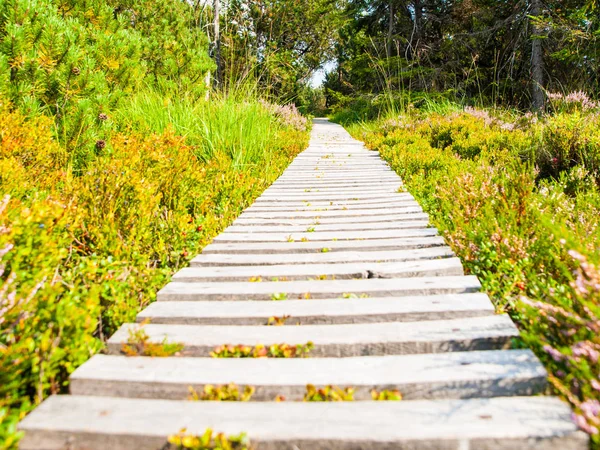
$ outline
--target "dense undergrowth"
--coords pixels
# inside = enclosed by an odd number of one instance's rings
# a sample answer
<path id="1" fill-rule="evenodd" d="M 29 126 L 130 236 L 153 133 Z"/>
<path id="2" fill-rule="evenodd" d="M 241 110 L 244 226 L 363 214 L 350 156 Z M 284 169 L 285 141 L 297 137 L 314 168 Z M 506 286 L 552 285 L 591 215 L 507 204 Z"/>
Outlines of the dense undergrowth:
<path id="1" fill-rule="evenodd" d="M 381 154 L 403 178 L 407 188 L 424 207 L 437 227 L 463 261 L 468 272 L 477 275 L 499 311 L 508 311 L 519 325 L 524 343 L 534 349 L 548 368 L 553 389 L 574 406 L 578 425 L 592 435 L 596 448 L 600 448 L 600 379 L 600 265 L 600 107 L 581 93 L 567 96 L 553 95 L 554 113 L 540 117 L 501 111 L 490 111 L 440 104 L 433 108 L 425 103 L 421 109 L 410 106 L 401 114 L 373 122 L 348 124 L 351 132 Z M 352 115 L 340 114 L 337 119 L 348 119 Z"/>
<path id="2" fill-rule="evenodd" d="M 187 2 L 71 0 L 9 0 L 0 3 L 0 280 L 0 449 L 14 448 L 19 438 L 15 423 L 48 395 L 66 390 L 68 374 L 103 347 L 103 342 L 120 324 L 134 319 L 138 311 L 149 304 L 174 271 L 181 267 L 228 224 L 270 184 L 308 143 L 307 122 L 293 107 L 280 107 L 260 100 L 250 86 L 242 92 L 206 95 L 205 73 L 214 67 L 208 56 L 206 38 L 199 28 L 194 9 Z"/>
<path id="3" fill-rule="evenodd" d="M 209 127 L 183 137 L 170 127 L 159 133 L 149 123 L 146 131 L 116 132 L 111 138 L 111 150 L 89 162 L 84 173 L 76 172 L 64 162 L 65 149 L 51 137 L 52 126 L 47 118 L 26 119 L 3 104 L 0 114 L 1 156 L 0 183 L 4 197 L 0 205 L 0 274 L 0 396 L 2 400 L 2 429 L 11 435 L 20 407 L 25 412 L 48 395 L 63 390 L 69 373 L 103 347 L 103 341 L 123 322 L 132 321 L 138 311 L 149 303 L 175 270 L 181 267 L 226 226 L 272 182 L 307 143 L 307 132 L 281 123 L 272 112 L 256 103 L 236 103 L 232 99 L 201 106 L 211 111 L 194 119 L 212 121 Z M 233 124 L 254 120 L 242 134 Z M 203 144 L 192 145 L 195 140 L 202 140 Z"/>

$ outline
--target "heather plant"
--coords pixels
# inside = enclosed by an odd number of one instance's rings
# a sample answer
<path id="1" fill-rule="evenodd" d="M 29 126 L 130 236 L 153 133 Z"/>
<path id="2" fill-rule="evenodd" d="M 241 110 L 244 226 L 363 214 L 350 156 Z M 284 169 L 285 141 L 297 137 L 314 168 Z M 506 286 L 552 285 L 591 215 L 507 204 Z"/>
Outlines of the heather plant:
<path id="1" fill-rule="evenodd" d="M 600 241 L 600 196 L 597 167 L 598 136 L 595 112 L 575 111 L 535 117 L 506 113 L 498 120 L 496 112 L 471 111 L 443 116 L 415 112 L 406 116 L 397 124 L 352 126 L 352 132 L 366 141 L 368 146 L 378 151 L 402 177 L 408 190 L 417 198 L 452 248 L 462 259 L 467 272 L 478 276 L 499 312 L 509 312 L 519 326 L 524 343 L 536 351 L 548 369 L 552 386 L 574 406 L 576 422 L 591 435 L 596 449 L 600 443 L 600 407 L 600 383 L 598 378 L 600 346 L 598 339 L 598 272 Z M 556 166 L 552 172 L 543 165 L 548 160 Z M 541 147 L 552 156 L 544 156 Z"/>
<path id="2" fill-rule="evenodd" d="M 539 323 L 528 332 L 529 336 L 543 327 L 547 330 L 544 334 L 544 340 L 540 342 L 541 350 L 547 354 L 554 367 L 550 380 L 553 386 L 575 406 L 575 419 L 580 428 L 593 435 L 599 435 L 600 419 L 600 380 L 597 375 L 600 371 L 600 317 L 600 270 L 583 255 L 575 250 L 569 250 L 569 255 L 575 263 L 576 267 L 573 272 L 573 279 L 563 290 L 550 292 L 550 301 L 536 301 L 522 296 L 520 303 L 525 314 L 532 316 L 536 313 Z"/>
<path id="3" fill-rule="evenodd" d="M 301 115 L 296 105 L 290 103 L 282 106 L 268 102 L 262 99 L 260 102 L 264 109 L 274 114 L 282 125 L 290 127 L 297 130 L 304 130 L 309 126 L 309 122 L 307 118 Z"/>
<path id="4" fill-rule="evenodd" d="M 540 172 L 540 176 L 557 178 L 562 173 L 576 167 L 583 167 L 600 185 L 600 136 L 597 131 L 600 124 L 600 114 L 585 113 L 578 110 L 568 113 L 556 113 L 537 125 L 540 138 L 537 154 L 536 163 Z"/>
<path id="5" fill-rule="evenodd" d="M 547 93 L 547 96 L 552 108 L 556 111 L 567 112 L 573 112 L 577 111 L 582 112 L 586 112 L 600 109 L 600 103 L 591 99 L 584 91 L 576 91 L 565 95 L 558 92 L 551 92 Z"/>

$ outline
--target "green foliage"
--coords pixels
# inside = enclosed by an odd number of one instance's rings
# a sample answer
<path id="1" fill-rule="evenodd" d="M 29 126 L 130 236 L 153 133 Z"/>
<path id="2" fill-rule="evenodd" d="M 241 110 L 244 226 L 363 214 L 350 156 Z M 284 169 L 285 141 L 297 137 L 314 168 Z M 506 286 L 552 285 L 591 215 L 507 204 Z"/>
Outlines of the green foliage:
<path id="1" fill-rule="evenodd" d="M 304 402 L 322 402 L 345 401 L 354 401 L 354 388 L 348 387 L 343 389 L 336 386 L 326 386 L 322 388 L 318 388 L 310 384 L 306 388 L 306 393 L 304 396 Z"/>
<path id="2" fill-rule="evenodd" d="M 328 74 L 324 87 L 328 106 L 344 105 L 363 95 L 380 96 L 405 91 L 433 93 L 442 93 L 452 99 L 472 105 L 500 105 L 524 108 L 530 108 L 533 88 L 538 85 L 549 91 L 588 90 L 598 96 L 599 86 L 598 40 L 600 23 L 596 2 L 581 0 L 460 0 L 452 1 L 430 0 L 349 0 L 344 3 L 344 18 L 339 27 L 335 53 L 336 67 Z M 535 71 L 543 73 L 541 79 L 534 77 Z"/>
<path id="3" fill-rule="evenodd" d="M 190 401 L 238 401 L 245 402 L 250 401 L 255 391 L 255 388 L 251 386 L 245 386 L 243 390 L 240 393 L 240 389 L 234 382 L 229 384 L 216 386 L 212 385 L 205 385 L 201 393 L 199 394 L 190 386 Z"/>
<path id="4" fill-rule="evenodd" d="M 223 22 L 223 56 L 225 63 L 225 85 L 232 89 L 240 80 L 257 79 L 263 92 L 268 92 L 280 102 L 296 101 L 302 103 L 299 98 L 306 93 L 304 86 L 313 72 L 332 56 L 332 43 L 341 20 L 341 10 L 336 3 L 329 0 L 252 0 L 232 0 L 228 2 Z"/>
<path id="5" fill-rule="evenodd" d="M 114 123 L 111 119 L 111 112 L 144 83 L 171 90 L 193 92 L 200 96 L 205 89 L 202 80 L 207 70 L 212 69 L 212 63 L 208 57 L 206 36 L 196 27 L 193 8 L 184 1 L 163 2 L 158 0 L 116 0 L 107 2 L 96 0 L 7 0 L 0 3 L 0 88 L 6 98 L 27 115 L 35 115 L 43 112 L 53 117 L 56 123 L 56 134 L 67 151 L 70 164 L 77 170 L 84 170 L 95 155 L 104 151 Z"/>
<path id="6" fill-rule="evenodd" d="M 374 401 L 402 401 L 402 396 L 399 390 L 386 390 L 378 391 L 374 389 L 371 392 L 371 396 Z"/>
<path id="7" fill-rule="evenodd" d="M 335 122 L 345 125 L 367 122 L 392 116 L 420 113 L 437 113 L 441 115 L 453 113 L 462 109 L 458 104 L 448 99 L 446 95 L 438 94 L 425 94 L 417 92 L 402 91 L 396 92 L 388 91 L 382 94 L 374 95 L 346 96 L 348 97 L 339 96 L 331 108 L 331 119 Z"/>
<path id="8" fill-rule="evenodd" d="M 591 433 L 598 449 L 600 421 L 600 383 L 598 379 L 600 346 L 598 324 L 600 320 L 599 300 L 600 194 L 598 172 L 597 115 L 595 111 L 568 111 L 545 117 L 519 116 L 501 110 L 497 114 L 468 108 L 465 113 L 442 116 L 434 114 L 418 114 L 382 121 L 375 127 L 352 126 L 352 133 L 366 140 L 368 146 L 378 151 L 402 177 L 407 187 L 430 215 L 432 221 L 462 260 L 467 271 L 478 276 L 499 311 L 508 311 L 519 325 L 524 342 L 536 351 L 551 373 L 550 381 L 559 393 L 572 403 L 577 412 L 576 419 L 581 428 Z M 547 160 L 570 161 L 551 170 L 539 170 Z"/>
<path id="9" fill-rule="evenodd" d="M 184 345 L 180 343 L 171 343 L 165 338 L 160 344 L 150 342 L 150 338 L 144 329 L 143 324 L 136 328 L 130 328 L 127 343 L 122 345 L 121 352 L 127 356 L 167 357 L 176 355 L 183 350 Z"/>
<path id="10" fill-rule="evenodd" d="M 117 111 L 124 127 L 132 127 L 150 132 L 163 133 L 169 130 L 187 138 L 187 142 L 195 147 L 195 155 L 203 161 L 210 161 L 218 155 L 225 155 L 233 161 L 235 167 L 239 168 L 256 163 L 264 158 L 268 164 L 271 158 L 264 155 L 265 149 L 270 149 L 269 142 L 276 138 L 280 127 L 273 121 L 273 117 L 266 104 L 262 104 L 253 99 L 252 93 L 242 92 L 227 96 L 220 96 L 215 94 L 212 102 L 199 102 L 193 96 L 169 95 L 146 90 L 132 97 L 131 101 Z M 218 114 L 219 120 L 213 120 Z"/>
<path id="11" fill-rule="evenodd" d="M 207 429 L 202 436 L 198 436 L 187 433 L 187 429 L 182 429 L 179 434 L 168 437 L 169 449 L 174 449 L 181 450 L 185 449 L 194 450 L 247 450 L 251 448 L 249 440 L 245 433 L 235 436 L 226 436 L 222 433 L 214 434 L 213 429 Z"/>
<path id="12" fill-rule="evenodd" d="M 326 101 L 325 92 L 323 88 L 313 88 L 306 85 L 299 93 L 296 101 L 302 114 L 318 117 L 325 117 L 328 112 Z"/>
<path id="13" fill-rule="evenodd" d="M 23 432 L 17 431 L 18 421 L 24 417 L 27 411 L 30 406 L 27 404 L 23 404 L 20 412 L 15 411 L 11 411 L 7 408 L 0 408 L 0 438 L 1 448 L 4 450 L 16 448 L 18 442 L 23 436 Z"/>
<path id="14" fill-rule="evenodd" d="M 241 345 L 225 345 L 217 347 L 210 355 L 214 358 L 262 358 L 266 357 L 271 358 L 295 358 L 306 357 L 315 346 L 311 341 L 304 344 L 299 344 L 295 345 L 285 344 L 275 344 L 268 346 L 259 344 L 254 347 Z"/>
<path id="15" fill-rule="evenodd" d="M 210 115 L 215 127 L 222 127 L 224 138 L 241 143 L 242 165 L 234 153 L 218 150 L 210 141 L 204 144 L 216 148 L 209 160 L 202 160 L 199 142 L 211 140 L 214 136 L 178 135 L 170 128 L 161 133 L 140 125 L 126 124 L 117 119 L 106 150 L 89 160 L 85 171 L 75 171 L 63 146 L 54 139 L 52 121 L 43 115 L 27 119 L 3 103 L 0 116 L 0 185 L 5 198 L 0 209 L 0 264 L 2 268 L 0 280 L 0 408 L 3 412 L 1 435 L 6 442 L 15 442 L 14 424 L 19 417 L 50 394 L 64 391 L 69 374 L 104 346 L 103 341 L 123 323 L 133 321 L 137 313 L 155 299 L 156 292 L 167 282 L 170 275 L 181 267 L 217 234 L 233 221 L 284 169 L 307 142 L 307 133 L 284 124 L 264 106 L 240 104 L 217 98 L 210 109 L 202 109 L 191 103 L 186 104 L 191 109 Z M 232 115 L 245 118 L 249 126 L 268 123 L 272 139 L 246 161 L 243 152 L 252 145 L 253 130 L 235 137 L 233 126 L 220 126 L 219 121 L 230 123 Z M 150 353 L 171 354 L 174 348 L 157 345 Z M 192 116 L 182 108 L 182 115 Z"/>

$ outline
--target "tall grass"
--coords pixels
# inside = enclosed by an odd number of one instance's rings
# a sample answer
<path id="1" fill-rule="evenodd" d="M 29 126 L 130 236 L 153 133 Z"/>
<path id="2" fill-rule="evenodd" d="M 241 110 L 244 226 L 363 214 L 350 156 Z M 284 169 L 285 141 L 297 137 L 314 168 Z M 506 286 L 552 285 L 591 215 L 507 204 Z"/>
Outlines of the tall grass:
<path id="1" fill-rule="evenodd" d="M 423 113 L 427 113 L 444 115 L 462 110 L 464 101 L 458 102 L 452 95 L 435 92 L 430 92 L 426 90 L 413 90 L 410 84 L 406 85 L 405 80 L 406 76 L 405 69 L 400 62 L 403 59 L 399 56 L 388 59 L 379 59 L 371 58 L 371 67 L 378 77 L 382 90 L 376 94 L 366 94 L 356 97 L 352 97 L 338 105 L 329 117 L 334 121 L 344 125 L 348 125 L 383 120 L 394 119 L 399 116 L 409 115 L 417 109 Z"/>
<path id="2" fill-rule="evenodd" d="M 120 121 L 124 126 L 156 133 L 162 133 L 171 129 L 175 134 L 185 137 L 188 144 L 194 146 L 197 157 L 204 162 L 210 161 L 218 154 L 226 154 L 231 160 L 234 168 L 239 169 L 240 167 L 264 162 L 264 154 L 270 147 L 269 143 L 278 132 L 279 128 L 272 115 L 253 95 L 251 89 L 247 88 L 226 95 L 216 94 L 208 101 L 190 96 L 167 95 L 150 90 L 145 90 L 133 96 L 117 113 L 120 117 Z"/>

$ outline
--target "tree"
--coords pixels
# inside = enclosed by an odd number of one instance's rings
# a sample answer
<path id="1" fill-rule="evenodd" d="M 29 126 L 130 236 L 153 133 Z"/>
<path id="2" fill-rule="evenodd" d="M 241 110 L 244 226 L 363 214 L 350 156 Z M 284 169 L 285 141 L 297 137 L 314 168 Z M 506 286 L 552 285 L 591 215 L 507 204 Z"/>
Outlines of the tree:
<path id="1" fill-rule="evenodd" d="M 542 15 L 542 6 L 540 0 L 531 0 L 532 33 L 531 38 L 532 42 L 531 59 L 532 89 L 532 107 L 536 110 L 540 111 L 544 109 L 545 103 L 544 80 L 544 60 L 542 42 L 542 31 L 539 26 L 539 20 Z"/>
<path id="2" fill-rule="evenodd" d="M 600 74 L 600 23 L 596 0 L 348 0 L 345 10 L 346 20 L 338 35 L 336 58 L 338 63 L 335 77 L 328 77 L 327 86 L 330 99 L 350 95 L 369 94 L 406 89 L 444 92 L 458 98 L 526 108 L 544 109 L 546 90 L 562 90 L 598 89 Z"/>
<path id="3" fill-rule="evenodd" d="M 222 72 L 221 49 L 220 22 L 220 0 L 213 0 L 213 21 L 214 43 L 215 62 L 216 66 L 215 81 L 215 85 L 220 88 L 222 84 Z"/>
<path id="4" fill-rule="evenodd" d="M 223 22 L 223 59 L 227 83 L 231 84 L 249 77 L 258 79 L 262 86 L 282 101 L 288 101 L 294 99 L 316 70 L 332 56 L 337 29 L 341 16 L 337 0 L 231 0 L 225 12 L 226 18 Z"/>

